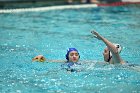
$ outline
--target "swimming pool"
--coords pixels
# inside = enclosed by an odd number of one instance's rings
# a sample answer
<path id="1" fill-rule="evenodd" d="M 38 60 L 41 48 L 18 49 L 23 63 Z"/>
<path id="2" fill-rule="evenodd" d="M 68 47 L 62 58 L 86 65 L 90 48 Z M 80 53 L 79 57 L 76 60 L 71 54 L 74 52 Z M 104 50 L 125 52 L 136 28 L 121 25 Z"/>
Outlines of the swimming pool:
<path id="1" fill-rule="evenodd" d="M 131 63 L 140 64 L 140 36 L 140 15 L 139 6 L 134 6 L 109 7 L 86 8 L 78 9 L 67 9 L 47 11 L 33 12 L 4 13 L 0 13 L 0 55 L 1 61 L 0 68 L 0 92 L 3 93 L 67 93 L 140 93 L 140 72 L 120 66 L 102 64 L 98 64 L 98 62 L 103 62 L 102 52 L 105 46 L 102 42 L 97 40 L 91 35 L 90 31 L 94 29 L 107 38 L 113 42 L 119 43 L 123 46 L 123 50 L 121 53 L 122 58 Z M 70 47 L 74 47 L 78 49 L 80 53 L 81 60 L 94 60 L 82 66 L 83 71 L 75 73 L 68 73 L 60 68 L 62 63 L 45 63 L 31 62 L 31 59 L 38 54 L 42 54 L 49 59 L 65 59 L 66 50 Z M 80 61 L 84 63 L 86 61 Z"/>

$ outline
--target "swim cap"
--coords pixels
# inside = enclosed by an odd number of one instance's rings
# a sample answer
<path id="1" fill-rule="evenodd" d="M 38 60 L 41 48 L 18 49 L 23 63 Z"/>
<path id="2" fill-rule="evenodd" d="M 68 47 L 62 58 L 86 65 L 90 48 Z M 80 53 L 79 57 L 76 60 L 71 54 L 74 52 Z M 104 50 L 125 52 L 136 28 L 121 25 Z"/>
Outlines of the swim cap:
<path id="1" fill-rule="evenodd" d="M 66 59 L 69 60 L 69 56 L 68 58 L 70 52 L 73 51 L 74 51 L 78 52 L 79 55 L 79 53 L 77 49 L 75 48 L 70 48 L 67 50 Z M 80 58 L 80 55 L 79 56 Z"/>
<path id="2" fill-rule="evenodd" d="M 120 44 L 113 43 L 114 46 L 118 49 L 118 53 L 120 53 L 122 49 Z M 110 56 L 112 56 L 112 53 L 110 51 Z"/>
<path id="3" fill-rule="evenodd" d="M 120 44 L 117 44 L 113 43 L 113 45 L 117 48 L 118 52 L 119 53 L 120 53 L 122 49 Z M 110 50 L 109 52 L 109 57 L 107 61 L 108 62 L 111 60 L 112 56 L 112 54 Z"/>

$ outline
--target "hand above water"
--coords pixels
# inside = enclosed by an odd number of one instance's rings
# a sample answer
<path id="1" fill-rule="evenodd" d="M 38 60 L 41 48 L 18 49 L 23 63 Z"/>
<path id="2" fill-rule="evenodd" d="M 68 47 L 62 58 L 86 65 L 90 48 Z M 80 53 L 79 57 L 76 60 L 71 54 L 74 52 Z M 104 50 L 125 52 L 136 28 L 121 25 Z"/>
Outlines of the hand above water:
<path id="1" fill-rule="evenodd" d="M 31 60 L 34 62 L 35 61 L 39 62 L 43 62 L 47 60 L 46 59 L 43 55 L 39 55 L 35 57 Z"/>
<path id="2" fill-rule="evenodd" d="M 94 34 L 94 37 L 100 40 L 102 39 L 102 36 L 95 31 L 91 31 L 92 34 Z"/>

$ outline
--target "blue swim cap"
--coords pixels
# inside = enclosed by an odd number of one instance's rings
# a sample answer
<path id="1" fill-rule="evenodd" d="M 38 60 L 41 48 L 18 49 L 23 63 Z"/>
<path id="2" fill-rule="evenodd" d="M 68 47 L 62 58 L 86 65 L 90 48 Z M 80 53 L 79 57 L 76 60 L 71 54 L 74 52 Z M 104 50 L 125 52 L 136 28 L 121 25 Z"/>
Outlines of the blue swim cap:
<path id="1" fill-rule="evenodd" d="M 79 53 L 77 49 L 75 48 L 70 48 L 67 50 L 66 59 L 69 60 L 69 56 L 68 58 L 70 52 L 73 51 L 74 51 L 78 52 L 79 55 Z M 80 55 L 79 56 L 80 58 Z"/>

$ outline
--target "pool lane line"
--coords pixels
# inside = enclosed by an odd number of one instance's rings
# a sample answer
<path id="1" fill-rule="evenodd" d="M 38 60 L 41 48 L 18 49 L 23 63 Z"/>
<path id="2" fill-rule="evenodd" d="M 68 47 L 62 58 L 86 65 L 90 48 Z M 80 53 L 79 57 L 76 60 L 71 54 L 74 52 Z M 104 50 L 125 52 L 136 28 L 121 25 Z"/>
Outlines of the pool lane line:
<path id="1" fill-rule="evenodd" d="M 54 6 L 43 7 L 29 8 L 24 8 L 10 9 L 0 9 L 0 13 L 12 13 L 25 12 L 29 12 L 34 11 L 32 12 L 43 11 L 55 10 L 70 9 L 74 9 L 85 8 L 89 8 L 101 6 L 120 6 L 130 4 L 140 4 L 140 2 L 113 2 L 115 3 L 101 4 L 85 4 L 81 5 L 83 4 L 77 5 L 68 5 Z"/>
<path id="2" fill-rule="evenodd" d="M 121 6 L 131 4 L 140 4 L 140 2 L 116 2 L 112 3 L 102 4 L 98 4 L 98 6 Z"/>
<path id="3" fill-rule="evenodd" d="M 56 6 L 43 7 L 29 8 L 24 8 L 10 9 L 0 9 L 0 13 L 12 13 L 25 12 L 29 12 L 34 11 L 32 12 L 43 11 L 56 10 L 69 9 L 73 9 L 86 8 L 90 8 L 99 6 L 96 4 L 84 4 L 82 5 L 70 5 Z"/>

